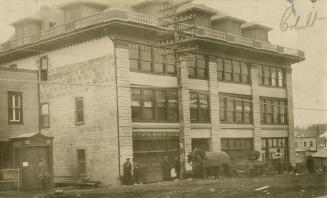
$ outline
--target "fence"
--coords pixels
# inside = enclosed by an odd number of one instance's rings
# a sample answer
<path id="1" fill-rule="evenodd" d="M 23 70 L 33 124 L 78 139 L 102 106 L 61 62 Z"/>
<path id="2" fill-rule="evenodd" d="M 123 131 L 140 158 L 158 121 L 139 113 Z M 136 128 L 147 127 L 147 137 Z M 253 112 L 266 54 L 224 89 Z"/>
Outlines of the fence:
<path id="1" fill-rule="evenodd" d="M 0 186 L 6 185 L 9 184 L 17 185 L 17 189 L 19 193 L 20 190 L 20 178 L 21 180 L 20 173 L 20 169 L 1 169 L 0 172 Z"/>

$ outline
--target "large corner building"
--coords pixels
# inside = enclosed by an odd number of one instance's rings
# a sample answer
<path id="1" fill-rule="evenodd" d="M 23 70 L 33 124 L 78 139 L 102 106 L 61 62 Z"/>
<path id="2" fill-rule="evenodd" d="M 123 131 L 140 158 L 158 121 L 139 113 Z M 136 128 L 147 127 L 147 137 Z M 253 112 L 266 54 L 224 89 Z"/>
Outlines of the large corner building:
<path id="1" fill-rule="evenodd" d="M 110 5 L 91 1 L 73 1 L 55 8 L 42 7 L 39 14 L 27 17 L 13 23 L 15 34 L 0 47 L 0 67 L 8 68 L 15 64 L 18 69 L 37 70 L 40 78 L 34 82 L 40 86 L 40 122 L 42 134 L 54 137 L 54 176 L 57 183 L 68 182 L 81 177 L 86 177 L 110 185 L 117 185 L 126 158 L 132 158 L 141 165 L 145 182 L 161 181 L 160 163 L 163 156 L 168 155 L 171 162 L 179 155 L 180 145 L 187 155 L 195 147 L 212 151 L 224 150 L 231 156 L 233 163 L 241 163 L 247 159 L 248 152 L 254 150 L 261 151 L 261 160 L 269 160 L 276 151 L 282 153 L 284 166 L 295 158 L 292 82 L 292 74 L 291 65 L 304 60 L 304 52 L 272 44 L 268 37 L 269 27 L 230 16 L 206 6 L 190 3 L 179 8 L 178 15 L 193 13 L 196 28 L 189 32 L 199 50 L 188 54 L 188 58 L 176 63 L 174 55 L 165 53 L 158 41 L 158 30 L 164 30 L 157 18 L 161 1 L 142 1 L 124 9 L 115 8 Z"/>

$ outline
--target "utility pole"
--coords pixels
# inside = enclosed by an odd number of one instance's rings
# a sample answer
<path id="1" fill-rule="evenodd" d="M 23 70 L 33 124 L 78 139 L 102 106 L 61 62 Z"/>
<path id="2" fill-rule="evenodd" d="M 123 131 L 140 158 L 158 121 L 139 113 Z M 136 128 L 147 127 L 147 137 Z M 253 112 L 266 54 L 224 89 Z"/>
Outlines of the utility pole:
<path id="1" fill-rule="evenodd" d="M 160 11 L 159 24 L 163 30 L 158 31 L 159 42 L 162 48 L 164 48 L 164 56 L 171 55 L 175 55 L 175 63 L 177 66 L 178 90 L 179 96 L 183 88 L 183 84 L 181 81 L 181 63 L 189 58 L 188 54 L 198 50 L 198 46 L 193 42 L 196 40 L 193 31 L 197 28 L 194 24 L 195 14 L 190 11 L 181 14 L 178 10 L 181 6 L 192 2 L 192 0 L 179 0 L 181 1 L 165 0 Z M 184 178 L 186 156 L 185 155 L 185 138 L 184 134 L 185 128 L 184 129 L 184 123 L 180 125 L 179 142 L 180 168 L 180 179 Z M 179 121 L 184 120 L 183 113 L 183 108 L 181 104 L 180 97 L 179 97 Z"/>

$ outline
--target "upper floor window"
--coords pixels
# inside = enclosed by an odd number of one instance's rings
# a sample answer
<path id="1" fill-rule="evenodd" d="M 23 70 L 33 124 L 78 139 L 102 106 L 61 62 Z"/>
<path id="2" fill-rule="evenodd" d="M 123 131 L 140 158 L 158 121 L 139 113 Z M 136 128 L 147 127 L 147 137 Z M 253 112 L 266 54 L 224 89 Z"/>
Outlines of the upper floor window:
<path id="1" fill-rule="evenodd" d="M 251 102 L 250 97 L 244 96 L 235 96 L 227 94 L 220 94 L 219 99 L 220 119 L 221 123 L 251 123 L 252 121 L 252 106 Z"/>
<path id="2" fill-rule="evenodd" d="M 149 73 L 164 74 L 172 75 L 176 75 L 176 71 L 175 58 L 173 54 L 167 54 L 165 55 L 164 51 L 162 48 L 154 47 L 149 45 L 145 45 L 133 43 L 129 43 L 129 54 L 130 70 L 133 71 L 137 71 Z"/>
<path id="3" fill-rule="evenodd" d="M 262 85 L 276 87 L 282 87 L 286 86 L 284 84 L 285 73 L 284 69 L 270 66 L 262 65 L 258 65 L 258 79 L 259 85 Z"/>
<path id="4" fill-rule="evenodd" d="M 85 112 L 84 105 L 84 98 L 82 97 L 77 97 L 79 98 L 75 98 L 75 120 L 76 124 L 83 124 L 85 120 L 84 117 L 84 110 Z"/>
<path id="5" fill-rule="evenodd" d="M 304 147 L 307 147 L 307 143 L 308 142 L 304 141 Z"/>
<path id="6" fill-rule="evenodd" d="M 42 128 L 46 128 L 50 127 L 49 114 L 49 104 L 47 103 L 45 103 L 41 105 L 41 126 Z"/>
<path id="7" fill-rule="evenodd" d="M 20 92 L 8 92 L 8 121 L 11 123 L 23 122 L 23 118 L 22 97 L 22 93 Z"/>
<path id="8" fill-rule="evenodd" d="M 206 79 L 208 76 L 208 66 L 206 57 L 204 55 L 196 54 L 191 54 L 187 56 L 188 74 L 190 78 L 195 78 Z"/>
<path id="9" fill-rule="evenodd" d="M 132 121 L 165 121 L 174 122 L 178 121 L 178 95 L 176 89 L 164 89 L 142 88 L 131 88 L 132 108 Z"/>
<path id="10" fill-rule="evenodd" d="M 310 147 L 314 146 L 313 145 L 313 141 L 310 141 Z"/>
<path id="11" fill-rule="evenodd" d="M 287 103 L 285 99 L 267 98 L 261 98 L 260 101 L 261 122 L 263 124 L 287 124 Z"/>
<path id="12" fill-rule="evenodd" d="M 40 59 L 40 77 L 41 81 L 47 81 L 48 79 L 48 57 L 46 56 L 42 57 Z"/>
<path id="13" fill-rule="evenodd" d="M 218 80 L 221 81 L 227 81 L 241 83 L 249 83 L 250 81 L 250 77 L 249 72 L 250 74 L 250 68 L 248 63 L 240 61 L 230 59 L 222 58 L 217 58 L 218 76 Z"/>
<path id="14" fill-rule="evenodd" d="M 191 122 L 209 122 L 209 96 L 208 94 L 191 91 L 190 94 L 190 112 Z"/>

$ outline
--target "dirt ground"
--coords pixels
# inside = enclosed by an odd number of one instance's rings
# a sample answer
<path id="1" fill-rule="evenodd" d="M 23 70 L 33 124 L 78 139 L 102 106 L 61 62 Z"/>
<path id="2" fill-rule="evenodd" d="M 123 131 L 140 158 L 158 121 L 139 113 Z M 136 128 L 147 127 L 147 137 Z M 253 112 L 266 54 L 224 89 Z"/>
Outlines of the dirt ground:
<path id="1" fill-rule="evenodd" d="M 224 178 L 216 180 L 206 180 L 194 179 L 139 185 L 110 188 L 86 189 L 64 189 L 63 195 L 54 196 L 53 194 L 47 197 L 61 197 L 100 198 L 201 198 L 266 198 L 305 198 L 318 197 L 323 195 L 327 195 L 327 175 L 277 175 L 273 176 L 266 176 L 247 178 Z M 43 196 L 39 192 L 23 192 L 19 193 L 15 192 L 0 192 L 0 198 L 14 197 L 21 198 L 39 198 Z M 266 186 L 270 186 L 263 190 L 255 191 L 254 189 Z"/>

